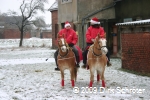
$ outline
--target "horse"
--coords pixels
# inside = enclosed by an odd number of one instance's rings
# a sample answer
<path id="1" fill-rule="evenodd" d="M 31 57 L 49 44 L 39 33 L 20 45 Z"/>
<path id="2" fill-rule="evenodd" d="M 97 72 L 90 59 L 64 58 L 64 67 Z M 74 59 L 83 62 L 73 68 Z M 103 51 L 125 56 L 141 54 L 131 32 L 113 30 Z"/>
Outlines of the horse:
<path id="1" fill-rule="evenodd" d="M 75 86 L 75 82 L 73 81 L 76 81 L 77 76 L 77 72 L 78 68 L 76 66 L 75 62 L 76 60 L 74 52 L 73 53 L 72 48 L 69 47 L 65 39 L 64 38 L 64 34 L 63 36 L 59 36 L 58 34 L 57 38 L 58 36 L 57 42 L 58 40 L 58 48 L 59 50 L 57 58 L 58 67 L 59 67 L 61 74 L 61 85 L 63 89 L 64 85 L 64 71 L 65 69 L 69 69 L 70 70 L 71 78 L 71 82 L 73 88 Z"/>
<path id="2" fill-rule="evenodd" d="M 107 51 L 106 44 L 106 39 L 102 38 L 101 39 L 99 34 L 98 33 L 97 37 L 96 37 L 94 42 L 93 45 L 90 46 L 89 49 L 87 56 L 87 64 L 89 68 L 90 72 L 90 80 L 89 87 L 92 87 L 94 80 L 94 73 L 96 69 L 97 73 L 97 82 L 99 83 L 101 78 L 102 82 L 102 87 L 105 87 L 104 74 L 105 68 L 107 64 L 107 59 L 106 54 L 108 50 Z"/>

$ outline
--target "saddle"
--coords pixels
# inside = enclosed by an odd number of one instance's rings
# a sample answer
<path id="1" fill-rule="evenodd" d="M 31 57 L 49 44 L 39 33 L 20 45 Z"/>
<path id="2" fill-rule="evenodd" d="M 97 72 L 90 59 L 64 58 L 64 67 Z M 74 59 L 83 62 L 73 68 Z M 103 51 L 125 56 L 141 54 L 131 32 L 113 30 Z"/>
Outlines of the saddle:
<path id="1" fill-rule="evenodd" d="M 75 45 L 76 49 L 77 48 L 79 56 L 79 63 L 82 59 L 83 61 L 82 51 L 79 46 Z"/>

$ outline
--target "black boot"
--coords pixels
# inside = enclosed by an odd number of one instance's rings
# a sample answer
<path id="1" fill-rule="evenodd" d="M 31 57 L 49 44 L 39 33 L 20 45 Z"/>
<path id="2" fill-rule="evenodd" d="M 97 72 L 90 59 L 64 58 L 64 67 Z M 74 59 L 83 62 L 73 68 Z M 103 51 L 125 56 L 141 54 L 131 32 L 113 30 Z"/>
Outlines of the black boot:
<path id="1" fill-rule="evenodd" d="M 112 65 L 109 60 L 108 62 L 107 60 L 107 65 L 108 67 Z"/>
<path id="2" fill-rule="evenodd" d="M 57 66 L 55 69 L 56 71 L 60 71 L 60 70 Z"/>
<path id="3" fill-rule="evenodd" d="M 54 54 L 55 62 L 57 67 L 54 69 L 57 71 L 61 70 L 58 68 L 57 60 L 58 52 L 58 48 Z"/>
<path id="4" fill-rule="evenodd" d="M 79 56 L 76 57 L 76 63 L 77 61 L 76 67 L 79 68 L 80 67 L 79 62 Z"/>
<path id="5" fill-rule="evenodd" d="M 86 69 L 84 68 L 86 68 L 86 64 L 85 64 L 81 66 L 83 67 L 82 68 Z"/>

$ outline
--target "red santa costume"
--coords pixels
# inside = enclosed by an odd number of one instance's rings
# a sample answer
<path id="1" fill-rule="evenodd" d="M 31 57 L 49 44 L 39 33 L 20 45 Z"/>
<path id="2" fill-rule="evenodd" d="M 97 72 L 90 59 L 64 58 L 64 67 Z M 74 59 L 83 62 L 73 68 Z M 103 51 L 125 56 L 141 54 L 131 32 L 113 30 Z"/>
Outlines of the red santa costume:
<path id="1" fill-rule="evenodd" d="M 87 29 L 86 36 L 86 42 L 89 43 L 93 43 L 92 40 L 92 39 L 96 39 L 95 38 L 99 32 L 100 35 L 102 39 L 103 38 L 104 38 L 105 33 L 103 28 L 101 27 L 93 27 L 92 25 L 96 24 L 100 24 L 100 23 L 96 17 L 92 18 L 90 22 L 91 22 L 91 26 Z"/>

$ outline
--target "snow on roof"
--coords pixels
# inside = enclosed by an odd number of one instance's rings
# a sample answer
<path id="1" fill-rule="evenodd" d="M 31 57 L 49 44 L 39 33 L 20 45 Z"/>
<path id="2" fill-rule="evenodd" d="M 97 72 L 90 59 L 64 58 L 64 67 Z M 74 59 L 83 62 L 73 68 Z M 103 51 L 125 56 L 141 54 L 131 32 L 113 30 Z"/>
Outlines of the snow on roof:
<path id="1" fill-rule="evenodd" d="M 49 9 L 49 11 L 59 10 L 58 9 L 58 1 L 56 0 Z"/>
<path id="2" fill-rule="evenodd" d="M 4 28 L 4 26 L 0 26 L 0 28 Z"/>
<path id="3" fill-rule="evenodd" d="M 150 19 L 145 19 L 147 20 L 142 20 L 129 22 L 120 23 L 116 23 L 117 26 L 126 25 L 133 25 L 140 24 L 138 25 L 143 24 L 150 24 Z"/>

